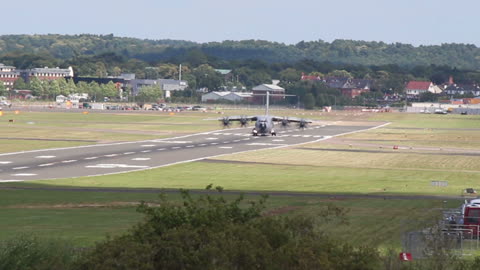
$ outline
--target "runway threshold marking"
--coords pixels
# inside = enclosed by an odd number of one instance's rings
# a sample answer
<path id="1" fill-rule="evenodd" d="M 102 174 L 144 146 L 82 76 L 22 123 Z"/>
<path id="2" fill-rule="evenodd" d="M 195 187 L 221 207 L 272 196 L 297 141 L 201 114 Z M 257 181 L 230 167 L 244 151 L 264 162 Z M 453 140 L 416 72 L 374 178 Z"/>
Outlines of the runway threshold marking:
<path id="1" fill-rule="evenodd" d="M 13 170 L 17 170 L 26 169 L 30 168 L 28 166 L 25 166 L 21 167 L 17 167 L 13 168 Z"/>
<path id="2" fill-rule="evenodd" d="M 141 147 L 153 147 L 157 145 L 148 144 L 150 145 L 141 145 Z"/>
<path id="3" fill-rule="evenodd" d="M 57 156 L 50 156 L 44 155 L 46 156 L 37 156 L 34 158 L 45 159 L 55 158 Z"/>
<path id="4" fill-rule="evenodd" d="M 64 160 L 66 161 L 62 161 L 62 163 L 70 163 L 78 161 L 76 160 Z"/>
<path id="5" fill-rule="evenodd" d="M 218 148 L 222 149 L 231 149 L 234 147 L 230 147 L 225 146 L 221 147 Z"/>
<path id="6" fill-rule="evenodd" d="M 134 158 L 131 160 L 136 161 L 144 161 L 151 160 L 151 158 Z"/>
<path id="7" fill-rule="evenodd" d="M 9 164 L 13 162 L 10 161 L 0 161 L 0 164 Z"/>
<path id="8" fill-rule="evenodd" d="M 17 174 L 12 174 L 12 176 L 35 176 L 38 174 L 26 173 L 21 173 Z"/>
<path id="9" fill-rule="evenodd" d="M 89 157 L 85 158 L 85 160 L 93 160 L 99 158 L 97 157 Z"/>

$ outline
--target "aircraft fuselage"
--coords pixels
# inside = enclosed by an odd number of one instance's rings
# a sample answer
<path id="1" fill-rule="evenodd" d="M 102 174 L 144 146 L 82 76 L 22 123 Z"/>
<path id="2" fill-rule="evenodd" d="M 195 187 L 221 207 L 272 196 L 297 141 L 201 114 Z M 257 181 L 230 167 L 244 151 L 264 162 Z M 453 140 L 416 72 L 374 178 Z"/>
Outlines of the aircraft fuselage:
<path id="1" fill-rule="evenodd" d="M 253 130 L 252 129 L 252 133 L 255 137 L 259 135 L 264 136 L 269 135 L 276 136 L 276 133 L 274 129 L 274 122 L 272 118 L 272 117 L 265 116 L 262 116 L 258 117 Z"/>

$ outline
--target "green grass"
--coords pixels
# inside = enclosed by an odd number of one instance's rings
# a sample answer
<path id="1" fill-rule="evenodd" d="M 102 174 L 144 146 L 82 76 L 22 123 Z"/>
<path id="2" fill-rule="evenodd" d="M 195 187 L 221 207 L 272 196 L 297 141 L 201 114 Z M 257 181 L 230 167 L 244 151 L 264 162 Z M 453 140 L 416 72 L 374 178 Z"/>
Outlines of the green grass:
<path id="1" fill-rule="evenodd" d="M 44 190 L 0 190 L 0 239 L 6 239 L 16 234 L 36 234 L 40 236 L 48 235 L 70 240 L 79 246 L 89 246 L 105 238 L 106 234 L 113 235 L 121 234 L 142 219 L 142 215 L 136 212 L 134 205 L 125 205 L 125 203 L 134 203 L 142 200 L 153 203 L 159 203 L 158 194 L 148 193 L 98 192 L 71 192 Z M 348 224 L 326 223 L 319 217 L 320 225 L 319 229 L 328 231 L 331 236 L 356 244 L 367 244 L 398 248 L 402 233 L 406 231 L 423 228 L 434 223 L 439 212 L 439 208 L 446 207 L 455 207 L 459 205 L 460 201 L 450 200 L 445 203 L 440 200 L 394 200 L 372 199 L 332 199 L 309 197 L 281 196 L 275 196 L 268 199 L 266 213 L 273 214 L 300 215 L 311 215 L 319 212 L 331 203 L 351 209 L 347 214 Z M 181 197 L 177 194 L 167 194 L 168 198 L 179 203 Z M 246 201 L 258 200 L 259 196 L 246 196 Z M 223 195 L 228 199 L 233 199 L 238 195 Z"/>
<path id="2" fill-rule="evenodd" d="M 373 121 L 392 121 L 391 125 L 383 128 L 341 137 L 335 144 L 328 141 L 297 147 L 278 150 L 267 150 L 221 157 L 221 160 L 268 163 L 273 164 L 219 163 L 196 162 L 137 172 L 105 176 L 3 184 L 0 187 L 17 186 L 52 187 L 59 186 L 90 187 L 119 187 L 132 188 L 141 187 L 202 189 L 210 183 L 232 190 L 291 191 L 333 193 L 458 195 L 464 188 L 471 187 L 479 189 L 480 157 L 447 155 L 445 148 L 480 149 L 480 123 L 480 116 L 401 114 L 364 114 L 353 117 L 347 113 L 343 114 L 312 113 L 301 117 L 349 122 L 355 119 Z M 120 234 L 142 218 L 131 204 L 142 200 L 157 202 L 156 194 L 100 192 L 72 192 L 29 190 L 0 190 L 0 223 L 0 240 L 16 233 L 36 233 L 72 239 L 79 245 L 89 245 L 103 238 L 105 234 Z M 218 129 L 218 122 L 201 120 L 220 116 L 216 114 L 183 113 L 172 116 L 165 114 L 138 114 L 20 113 L 13 124 L 6 121 L 11 115 L 0 116 L 0 137 L 19 136 L 23 137 L 107 141 L 136 140 Z M 325 199 L 310 197 L 272 197 L 269 201 L 269 210 L 276 209 L 279 213 L 312 215 L 329 203 L 349 208 L 350 226 L 326 224 L 321 227 L 330 234 L 354 243 L 399 247 L 401 233 L 427 227 L 436 222 L 441 207 L 458 207 L 461 201 L 448 201 L 445 206 L 442 200 Z M 0 140 L 0 152 L 5 152 L 93 143 L 84 142 Z M 258 114 L 262 111 L 228 111 L 225 115 Z M 334 151 L 338 149 L 379 150 L 383 153 Z M 448 181 L 448 187 L 432 187 L 430 181 Z M 391 145 L 406 145 L 414 149 L 392 151 Z M 422 147 L 436 147 L 444 150 L 421 150 Z M 280 111 L 274 114 L 284 115 L 290 112 Z"/>
<path id="3" fill-rule="evenodd" d="M 341 193 L 368 193 L 449 195 L 459 196 L 462 190 L 468 187 L 477 188 L 479 172 L 464 172 L 460 171 L 450 172 L 446 170 L 404 170 L 389 168 L 380 169 L 376 168 L 361 168 L 326 166 L 270 165 L 252 164 L 214 164 L 195 162 L 156 169 L 122 174 L 93 177 L 88 177 L 30 182 L 54 186 L 97 187 L 157 188 L 172 188 L 201 189 L 212 183 L 234 190 L 287 191 L 308 192 Z M 431 181 L 448 181 L 448 187 L 431 187 Z"/>

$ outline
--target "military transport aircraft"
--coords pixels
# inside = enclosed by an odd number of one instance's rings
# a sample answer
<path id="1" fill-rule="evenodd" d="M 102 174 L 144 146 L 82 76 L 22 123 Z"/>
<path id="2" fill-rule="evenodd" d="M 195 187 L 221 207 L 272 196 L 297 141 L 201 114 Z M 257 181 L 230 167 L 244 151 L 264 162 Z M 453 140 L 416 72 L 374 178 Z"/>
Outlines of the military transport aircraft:
<path id="1" fill-rule="evenodd" d="M 286 127 L 292 122 L 298 124 L 298 127 L 302 129 L 307 127 L 307 123 L 308 124 L 313 122 L 310 120 L 298 118 L 287 117 L 269 116 L 269 93 L 267 90 L 266 107 L 265 115 L 259 116 L 229 116 L 219 119 L 225 128 L 230 126 L 230 121 L 236 121 L 240 122 L 241 126 L 246 127 L 249 121 L 256 121 L 255 126 L 252 131 L 252 136 L 264 136 L 269 135 L 276 136 L 276 132 L 274 128 L 275 122 L 279 122 L 282 127 Z"/>

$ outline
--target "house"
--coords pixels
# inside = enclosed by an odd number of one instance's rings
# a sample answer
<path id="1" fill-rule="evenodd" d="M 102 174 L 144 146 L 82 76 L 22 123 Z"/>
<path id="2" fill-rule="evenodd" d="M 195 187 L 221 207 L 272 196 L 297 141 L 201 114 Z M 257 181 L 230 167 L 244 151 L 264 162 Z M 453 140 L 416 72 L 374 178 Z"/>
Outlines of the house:
<path id="1" fill-rule="evenodd" d="M 342 95 L 347 97 L 354 98 L 364 93 L 370 92 L 370 88 L 373 82 L 372 80 L 364 79 L 348 79 L 346 83 L 339 89 L 341 91 Z"/>
<path id="2" fill-rule="evenodd" d="M 447 86 L 444 90 L 444 94 L 445 93 L 448 95 L 456 96 L 461 95 L 465 95 L 470 94 L 474 96 L 480 96 L 480 88 L 478 85 L 474 84 L 462 85 L 452 84 Z"/>
<path id="3" fill-rule="evenodd" d="M 410 98 L 417 98 L 422 94 L 428 92 L 438 94 L 442 92 L 442 90 L 431 82 L 427 81 L 409 81 L 405 89 L 407 96 Z"/>
<path id="4" fill-rule="evenodd" d="M 345 96 L 350 98 L 354 98 L 364 93 L 369 92 L 372 84 L 373 84 L 373 80 L 363 79 L 355 79 L 344 77 L 328 77 L 322 78 L 318 76 L 308 76 L 302 74 L 301 80 L 316 81 L 325 83 L 328 87 L 333 88 L 338 90 Z"/>
<path id="5" fill-rule="evenodd" d="M 252 88 L 252 90 L 253 102 L 257 104 L 265 104 L 266 93 L 267 91 L 271 94 L 274 95 L 270 97 L 270 101 L 276 101 L 283 100 L 285 97 L 285 89 L 275 84 L 263 84 Z"/>
<path id="6" fill-rule="evenodd" d="M 251 101 L 253 96 L 251 92 L 243 92 L 221 91 L 214 91 L 203 95 L 202 96 L 201 98 L 202 102 L 215 102 L 221 100 L 225 100 L 234 102 Z"/>

